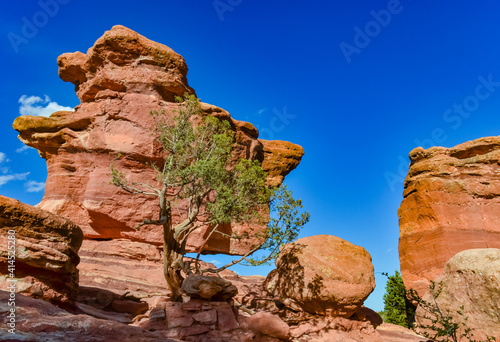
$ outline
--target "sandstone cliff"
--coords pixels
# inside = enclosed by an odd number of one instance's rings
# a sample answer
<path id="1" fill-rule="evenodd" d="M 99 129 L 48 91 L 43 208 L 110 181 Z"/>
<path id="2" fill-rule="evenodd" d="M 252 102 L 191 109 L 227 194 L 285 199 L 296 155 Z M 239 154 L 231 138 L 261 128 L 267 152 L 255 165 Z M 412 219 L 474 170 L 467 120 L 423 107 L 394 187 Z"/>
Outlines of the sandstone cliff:
<path id="1" fill-rule="evenodd" d="M 425 150 L 420 147 L 410 151 L 410 169 L 405 181 L 404 198 L 398 211 L 400 228 L 399 250 L 402 276 L 406 287 L 415 289 L 422 297 L 428 288 L 429 282 L 441 273 L 446 262 L 460 251 L 475 248 L 500 248 L 500 136 L 479 139 L 461 144 L 452 148 L 436 147 Z"/>

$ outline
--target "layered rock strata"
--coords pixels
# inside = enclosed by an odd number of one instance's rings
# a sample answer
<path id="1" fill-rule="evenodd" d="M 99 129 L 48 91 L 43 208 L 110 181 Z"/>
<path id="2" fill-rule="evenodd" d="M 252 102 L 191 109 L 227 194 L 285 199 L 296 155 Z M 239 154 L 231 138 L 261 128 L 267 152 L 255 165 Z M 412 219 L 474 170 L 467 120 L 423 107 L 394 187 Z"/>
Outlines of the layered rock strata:
<path id="1" fill-rule="evenodd" d="M 3 271 L 0 275 L 1 288 L 6 289 L 13 284 L 16 292 L 47 300 L 62 305 L 71 305 L 77 297 L 79 280 L 77 266 L 79 262 L 78 251 L 81 245 L 83 237 L 81 229 L 72 222 L 46 211 L 0 195 L 0 264 Z"/>
<path id="2" fill-rule="evenodd" d="M 409 156 L 411 161 L 409 171 L 405 181 L 404 197 L 398 212 L 400 229 L 399 250 L 402 276 L 406 287 L 416 290 L 420 296 L 424 295 L 433 279 L 441 273 L 446 262 L 460 251 L 475 248 L 500 248 L 500 137 L 487 137 L 463 143 L 452 148 L 434 147 L 425 150 L 420 147 L 411 151 Z"/>
<path id="3" fill-rule="evenodd" d="M 158 245 L 162 244 L 162 231 L 158 226 L 144 226 L 139 233 L 133 228 L 141 221 L 159 216 L 157 198 L 141 195 L 131 195 L 111 184 L 110 166 L 112 162 L 133 182 L 156 184 L 155 171 L 147 165 L 162 161 L 162 149 L 153 133 L 156 124 L 149 111 L 156 110 L 174 113 L 178 106 L 174 101 L 175 96 L 181 96 L 185 93 L 194 94 L 194 90 L 187 84 L 187 67 L 183 58 L 165 45 L 154 42 L 123 26 L 116 26 L 104 34 L 86 53 L 79 52 L 62 54 L 58 59 L 59 75 L 63 80 L 74 84 L 76 92 L 81 102 L 72 112 L 57 112 L 48 117 L 23 116 L 16 119 L 13 126 L 19 133 L 20 139 L 29 146 L 36 148 L 47 163 L 48 175 L 44 197 L 39 206 L 44 209 L 73 220 L 82 228 L 86 238 L 101 239 L 124 238 Z M 258 131 L 252 124 L 233 119 L 224 109 L 208 104 L 201 104 L 205 113 L 230 122 L 235 138 L 233 157 L 259 160 L 268 175 L 268 185 L 278 185 L 288 173 L 298 165 L 304 152 L 300 146 L 290 143 L 278 141 L 266 141 L 258 139 Z M 242 254 L 258 241 L 254 239 L 229 239 L 234 231 L 242 237 L 244 231 L 265 229 L 263 225 L 257 224 L 248 226 L 228 225 L 218 228 L 222 233 L 214 233 L 204 248 L 206 253 Z M 208 234 L 205 227 L 189 237 L 188 249 L 195 250 L 204 244 Z M 179 221 L 187 209 L 185 203 L 180 200 L 178 211 L 174 210 L 174 222 Z M 118 154 L 124 157 L 115 161 Z"/>

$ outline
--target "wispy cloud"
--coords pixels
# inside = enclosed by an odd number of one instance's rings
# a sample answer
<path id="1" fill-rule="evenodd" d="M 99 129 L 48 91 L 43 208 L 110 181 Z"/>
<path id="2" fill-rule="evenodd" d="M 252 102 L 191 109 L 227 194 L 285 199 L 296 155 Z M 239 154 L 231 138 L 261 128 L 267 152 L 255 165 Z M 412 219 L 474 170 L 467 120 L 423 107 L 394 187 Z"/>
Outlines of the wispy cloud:
<path id="1" fill-rule="evenodd" d="M 39 192 L 44 190 L 45 186 L 46 183 L 44 182 L 29 181 L 24 184 L 27 192 Z"/>
<path id="2" fill-rule="evenodd" d="M 209 262 L 211 263 L 217 266 L 217 265 L 221 265 L 221 262 L 217 260 L 214 259 Z"/>
<path id="3" fill-rule="evenodd" d="M 10 161 L 7 158 L 5 153 L 1 152 L 0 153 L 0 164 Z M 8 174 L 10 169 L 9 167 L 4 166 L 0 166 L 0 173 L 4 174 Z"/>
<path id="4" fill-rule="evenodd" d="M 0 186 L 4 185 L 9 182 L 19 180 L 27 180 L 27 176 L 31 173 L 30 172 L 20 173 L 10 173 L 10 167 L 4 166 L 1 165 L 2 164 L 9 161 L 9 160 L 4 152 L 0 152 Z M 40 182 L 29 180 L 24 185 L 27 192 L 39 192 L 45 189 L 45 182 Z M 21 150 L 22 148 L 17 149 Z"/>
<path id="5" fill-rule="evenodd" d="M 261 109 L 257 111 L 259 115 L 260 114 L 261 114 L 267 110 L 268 108 L 267 107 L 262 109 Z"/>
<path id="6" fill-rule="evenodd" d="M 18 102 L 21 104 L 19 110 L 19 114 L 24 115 L 43 116 L 48 117 L 53 113 L 57 111 L 72 111 L 75 109 L 70 107 L 60 105 L 56 102 L 51 101 L 49 97 L 45 94 L 43 99 L 37 96 L 32 96 L 22 95 Z"/>
<path id="7" fill-rule="evenodd" d="M 0 178 L 0 186 L 1 186 L 13 180 L 25 180 L 28 175 L 29 175 L 29 172 L 25 172 L 27 173 L 14 174 L 6 175 L 1 175 Z"/>
<path id="8" fill-rule="evenodd" d="M 23 146 L 17 149 L 16 150 L 17 153 L 21 153 L 31 148 L 32 147 L 26 146 L 28 145 L 23 145 Z"/>

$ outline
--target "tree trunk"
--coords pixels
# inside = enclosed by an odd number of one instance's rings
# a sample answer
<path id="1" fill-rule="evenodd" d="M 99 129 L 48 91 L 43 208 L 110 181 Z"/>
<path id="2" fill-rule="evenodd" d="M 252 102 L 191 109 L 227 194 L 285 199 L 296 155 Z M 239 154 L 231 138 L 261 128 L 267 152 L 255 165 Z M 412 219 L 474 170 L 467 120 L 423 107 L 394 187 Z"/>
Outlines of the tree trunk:
<path id="1" fill-rule="evenodd" d="M 166 214 L 167 220 L 163 225 L 164 241 L 163 250 L 163 254 L 164 276 L 171 291 L 172 294 L 171 301 L 180 301 L 183 292 L 181 286 L 182 286 L 183 278 L 181 272 L 183 268 L 183 258 L 184 254 L 179 242 L 175 240 L 170 208 L 166 208 Z"/>

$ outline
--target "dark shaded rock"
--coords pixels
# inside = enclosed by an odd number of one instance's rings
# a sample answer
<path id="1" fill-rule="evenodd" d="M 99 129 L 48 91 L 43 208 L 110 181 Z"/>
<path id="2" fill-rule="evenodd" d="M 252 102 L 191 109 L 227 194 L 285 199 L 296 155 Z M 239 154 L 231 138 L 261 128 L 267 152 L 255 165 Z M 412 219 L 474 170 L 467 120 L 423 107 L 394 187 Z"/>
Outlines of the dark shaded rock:
<path id="1" fill-rule="evenodd" d="M 16 292 L 47 300 L 62 305 L 72 305 L 78 294 L 78 273 L 77 266 L 79 262 L 78 252 L 82 243 L 83 235 L 81 229 L 68 219 L 63 218 L 39 208 L 28 205 L 7 197 L 0 196 L 0 265 L 5 271 L 0 277 L 1 288 L 5 289 L 16 280 Z M 9 265 L 16 267 L 12 274 L 16 277 L 12 279 L 7 271 Z M 10 258 L 15 250 L 15 260 Z"/>
<path id="2" fill-rule="evenodd" d="M 238 292 L 237 288 L 228 281 L 218 277 L 196 275 L 187 277 L 183 282 L 182 287 L 186 294 L 195 298 L 199 298 L 217 301 L 225 301 L 235 296 Z"/>

